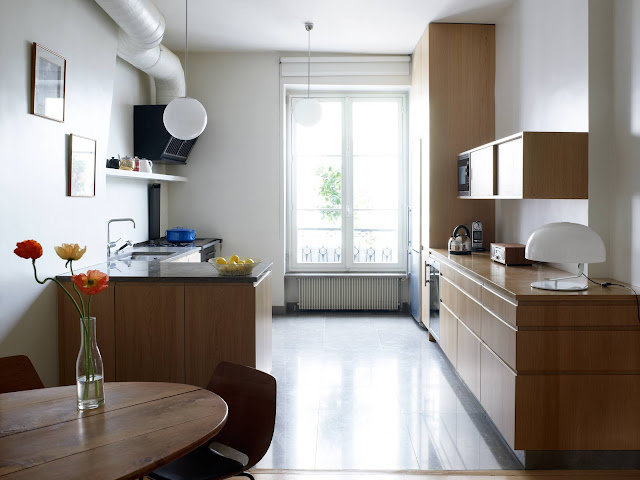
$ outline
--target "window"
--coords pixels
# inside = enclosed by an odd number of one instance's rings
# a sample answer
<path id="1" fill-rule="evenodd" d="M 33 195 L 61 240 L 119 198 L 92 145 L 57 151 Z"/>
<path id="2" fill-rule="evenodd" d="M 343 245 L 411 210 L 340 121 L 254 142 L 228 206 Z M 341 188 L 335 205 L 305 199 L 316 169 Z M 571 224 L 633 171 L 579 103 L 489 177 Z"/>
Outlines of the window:
<path id="1" fill-rule="evenodd" d="M 301 97 L 292 95 L 288 99 L 287 173 L 288 177 L 288 238 L 287 247 L 289 271 L 400 271 L 406 269 L 406 183 L 407 179 L 405 94 L 350 94 L 320 96 L 316 97 L 323 105 L 323 114 L 319 123 L 311 127 L 300 126 L 292 117 L 293 109 Z"/>

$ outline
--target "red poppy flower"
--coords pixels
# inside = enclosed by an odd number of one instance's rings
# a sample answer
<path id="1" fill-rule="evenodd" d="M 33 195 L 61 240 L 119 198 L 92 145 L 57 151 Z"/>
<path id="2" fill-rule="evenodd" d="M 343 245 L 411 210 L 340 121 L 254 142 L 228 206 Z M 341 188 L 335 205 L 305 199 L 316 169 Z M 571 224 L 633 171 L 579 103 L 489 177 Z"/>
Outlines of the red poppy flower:
<path id="1" fill-rule="evenodd" d="M 35 260 L 43 255 L 43 251 L 42 247 L 38 242 L 34 240 L 28 240 L 16 243 L 17 247 L 14 251 L 15 254 L 25 259 L 30 259 Z"/>
<path id="2" fill-rule="evenodd" d="M 89 270 L 86 275 L 84 274 L 79 274 L 72 276 L 71 280 L 82 292 L 88 295 L 94 295 L 101 292 L 107 288 L 109 279 L 108 275 L 98 270 Z"/>

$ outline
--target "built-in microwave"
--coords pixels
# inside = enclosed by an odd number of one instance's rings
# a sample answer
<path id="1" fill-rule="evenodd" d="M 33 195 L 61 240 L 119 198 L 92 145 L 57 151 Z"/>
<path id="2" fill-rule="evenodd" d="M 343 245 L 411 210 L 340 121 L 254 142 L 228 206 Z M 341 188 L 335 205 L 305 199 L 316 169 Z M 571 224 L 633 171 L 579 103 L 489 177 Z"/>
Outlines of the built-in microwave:
<path id="1" fill-rule="evenodd" d="M 457 163 L 458 168 L 457 179 L 458 187 L 457 185 L 458 192 L 458 196 L 469 196 L 470 194 L 469 182 L 470 172 L 469 166 L 470 158 L 470 153 L 463 153 L 458 156 Z"/>

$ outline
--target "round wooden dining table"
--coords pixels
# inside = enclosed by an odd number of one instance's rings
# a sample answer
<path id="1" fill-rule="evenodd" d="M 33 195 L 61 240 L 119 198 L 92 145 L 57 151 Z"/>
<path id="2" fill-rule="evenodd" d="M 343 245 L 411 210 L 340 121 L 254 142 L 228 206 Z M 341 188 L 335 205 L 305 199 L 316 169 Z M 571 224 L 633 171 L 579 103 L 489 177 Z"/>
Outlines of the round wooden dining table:
<path id="1" fill-rule="evenodd" d="M 132 479 L 141 477 L 206 443 L 220 431 L 226 422 L 228 410 L 224 399 L 209 391 L 195 386 L 167 383 L 131 383 L 105 383 L 105 405 L 93 410 L 78 411 L 76 405 L 76 386 L 67 386 L 0 394 L 0 478 L 23 479 Z"/>

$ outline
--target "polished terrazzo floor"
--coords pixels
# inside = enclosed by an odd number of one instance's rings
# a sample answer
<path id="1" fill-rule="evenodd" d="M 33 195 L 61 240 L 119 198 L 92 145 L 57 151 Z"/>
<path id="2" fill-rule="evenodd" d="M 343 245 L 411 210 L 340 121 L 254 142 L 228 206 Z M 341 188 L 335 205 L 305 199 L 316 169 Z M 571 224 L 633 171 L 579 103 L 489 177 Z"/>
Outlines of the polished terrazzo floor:
<path id="1" fill-rule="evenodd" d="M 428 341 L 428 335 L 409 316 L 393 314 L 328 313 L 273 316 L 273 374 L 278 382 L 278 405 L 276 425 L 271 448 L 256 468 L 289 469 L 351 469 L 396 470 L 410 469 L 437 470 L 520 469 L 521 465 L 436 344 Z"/>

